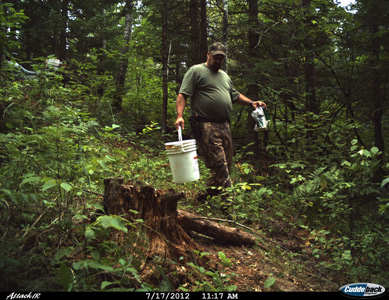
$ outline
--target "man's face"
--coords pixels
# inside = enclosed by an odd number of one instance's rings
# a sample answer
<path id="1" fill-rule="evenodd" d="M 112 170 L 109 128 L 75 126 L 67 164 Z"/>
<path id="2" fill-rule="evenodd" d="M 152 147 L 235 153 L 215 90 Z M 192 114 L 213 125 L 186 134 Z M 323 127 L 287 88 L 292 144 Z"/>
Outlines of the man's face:
<path id="1" fill-rule="evenodd" d="M 209 51 L 208 53 L 208 59 L 207 63 L 210 68 L 214 71 L 216 72 L 219 71 L 223 64 L 225 59 L 225 56 L 220 54 L 214 55 L 212 55 Z"/>

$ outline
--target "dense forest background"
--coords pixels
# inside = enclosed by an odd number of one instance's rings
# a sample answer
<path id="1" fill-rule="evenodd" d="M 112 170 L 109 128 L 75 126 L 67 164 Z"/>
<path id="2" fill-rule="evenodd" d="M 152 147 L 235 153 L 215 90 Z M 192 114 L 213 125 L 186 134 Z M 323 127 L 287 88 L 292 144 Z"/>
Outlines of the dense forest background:
<path id="1" fill-rule="evenodd" d="M 172 290 L 189 291 L 210 290 L 243 290 L 240 286 L 233 283 L 234 274 L 218 270 L 204 270 L 193 262 L 186 265 L 191 280 L 181 279 L 177 282 L 163 259 L 142 260 L 142 220 L 132 224 L 118 216 L 99 216 L 105 178 L 122 177 L 148 182 L 157 188 L 183 190 L 188 198 L 179 205 L 204 215 L 228 218 L 247 225 L 262 234 L 257 243 L 266 248 L 266 259 L 274 262 L 289 259 L 291 268 L 311 264 L 338 284 L 333 287 L 336 291 L 342 283 L 369 282 L 389 286 L 389 216 L 388 137 L 389 123 L 389 0 L 356 0 L 352 6 L 344 8 L 335 0 L 173 0 L 150 1 L 73 0 L 16 0 L 0 2 L 0 286 L 4 290 Z M 178 186 L 173 184 L 163 142 L 176 140 L 175 121 L 175 101 L 182 77 L 191 65 L 205 61 L 208 44 L 220 40 L 228 46 L 228 57 L 225 67 L 238 90 L 252 99 L 268 103 L 271 120 L 268 132 L 254 132 L 249 108 L 234 106 L 231 125 L 236 153 L 232 170 L 234 186 L 225 192 L 231 197 L 216 197 L 201 205 L 195 202 L 195 194 L 204 187 L 207 171 L 200 161 L 201 180 Z M 257 287 L 246 286 L 244 290 L 276 289 L 283 275 L 274 271 L 262 275 L 264 279 Z M 141 274 L 145 264 L 154 269 L 158 278 L 148 282 Z M 113 241 L 109 235 L 115 232 L 127 232 L 127 238 L 120 243 Z M 231 263 L 226 255 L 219 251 L 219 261 Z M 48 61 L 61 60 L 58 68 Z M 189 128 L 183 132 L 189 138 Z"/>

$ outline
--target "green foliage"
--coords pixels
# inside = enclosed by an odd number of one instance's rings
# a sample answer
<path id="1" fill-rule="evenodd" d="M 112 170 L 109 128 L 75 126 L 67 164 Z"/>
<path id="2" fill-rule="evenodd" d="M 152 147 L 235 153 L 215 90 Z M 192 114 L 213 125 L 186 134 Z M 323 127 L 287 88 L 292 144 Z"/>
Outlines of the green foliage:
<path id="1" fill-rule="evenodd" d="M 87 290 L 134 291 L 137 286 L 140 286 L 141 282 L 139 271 L 139 259 L 121 250 L 121 246 L 109 240 L 110 231 L 120 231 L 129 236 L 125 239 L 129 242 L 134 240 L 131 234 L 128 234 L 128 226 L 135 227 L 135 225 L 127 220 L 115 215 L 106 215 L 97 217 L 96 221 L 86 227 L 85 232 L 85 246 L 89 258 L 73 262 L 70 267 L 65 266 L 63 261 L 61 255 L 57 256 L 58 262 L 62 261 L 61 266 L 55 271 L 56 277 L 56 282 L 68 291 L 72 290 L 81 291 L 87 289 Z M 108 275 L 101 279 L 102 272 Z M 117 257 L 114 253 L 118 253 Z"/>
<path id="2" fill-rule="evenodd" d="M 237 287 L 238 286 L 229 284 L 230 280 L 237 276 L 235 273 L 227 274 L 222 270 L 221 271 L 209 270 L 192 262 L 186 263 L 194 272 L 193 276 L 196 278 L 194 292 L 204 291 L 213 292 L 219 291 L 222 292 L 229 292 L 236 291 Z M 224 266 L 231 266 L 231 260 L 227 258 L 223 252 L 219 251 L 218 256 Z M 211 253 L 198 253 L 198 251 L 193 251 L 200 257 L 207 256 Z M 184 291 L 192 291 L 182 286 L 179 288 Z"/>
<path id="3" fill-rule="evenodd" d="M 22 11 L 18 11 L 14 8 L 14 4 L 10 3 L 0 3 L 0 22 L 1 26 L 0 35 L 0 52 L 1 56 L 0 59 L 3 60 L 3 54 L 9 55 L 11 51 L 13 51 L 20 47 L 20 43 L 16 37 L 16 31 L 20 29 L 25 20 L 28 19 L 26 15 Z"/>
<path id="4" fill-rule="evenodd" d="M 144 261 L 144 249 L 133 246 L 147 244 L 141 231 L 133 230 L 133 226 L 142 226 L 141 220 L 131 224 L 119 216 L 98 214 L 103 208 L 97 195 L 103 193 L 105 178 L 121 176 L 149 182 L 160 189 L 178 188 L 171 180 L 171 175 L 162 141 L 177 138 L 173 128 L 176 92 L 185 71 L 191 64 L 192 43 L 182 42 L 188 28 L 187 7 L 171 2 L 168 24 L 169 62 L 167 135 L 161 133 L 162 80 L 161 40 L 160 4 L 145 1 L 134 8 L 132 37 L 128 54 L 122 54 L 125 7 L 120 2 L 95 1 L 70 1 L 68 7 L 59 7 L 55 1 L 45 3 L 18 1 L 13 4 L 0 4 L 0 77 L 0 288 L 17 290 L 48 289 L 70 291 L 96 290 L 145 291 L 175 288 L 162 258 Z M 354 281 L 366 281 L 387 284 L 387 270 L 389 233 L 387 228 L 389 201 L 388 155 L 384 152 L 388 137 L 382 134 L 388 130 L 388 105 L 384 100 L 388 90 L 386 81 L 388 70 L 386 1 L 376 0 L 369 4 L 365 1 L 357 1 L 358 13 L 352 14 L 330 1 L 309 1 L 303 6 L 295 1 L 258 1 L 258 22 L 250 23 L 245 1 L 229 2 L 230 31 L 228 67 L 235 86 L 243 93 L 254 84 L 260 92 L 255 97 L 268 103 L 272 119 L 270 131 L 253 137 L 246 108 L 234 106 L 231 126 L 237 151 L 232 170 L 234 185 L 201 205 L 193 201 L 194 195 L 203 188 L 208 171 L 200 159 L 201 180 L 180 186 L 189 198 L 183 204 L 209 216 L 221 216 L 253 226 L 265 235 L 292 243 L 299 239 L 300 244 L 293 256 L 316 263 L 337 276 Z M 220 270 L 208 269 L 194 262 L 184 262 L 193 277 L 194 284 L 179 282 L 179 289 L 193 291 L 235 291 L 234 261 L 221 251 L 214 258 L 221 266 Z M 123 111 L 116 112 L 113 107 L 119 63 L 128 60 L 127 76 L 124 84 Z M 222 15 L 219 7 L 208 4 L 208 35 L 211 40 L 221 40 Z M 23 61 L 38 73 L 32 81 L 21 77 L 3 59 L 15 55 L 11 60 Z M 246 54 L 248 30 L 258 33 L 255 49 L 259 54 L 254 59 Z M 142 282 L 141 265 L 152 268 L 159 277 L 159 282 Z M 54 58 L 54 52 L 67 66 L 56 71 L 45 66 L 45 58 Z M 269 274 L 262 286 L 270 290 L 278 283 L 275 275 Z M 110 239 L 110 234 L 124 234 L 127 238 L 120 245 Z M 316 113 L 308 104 L 313 95 L 316 99 Z M 200 259 L 210 253 L 195 253 Z M 315 71 L 309 76 L 309 66 Z"/>
<path id="5" fill-rule="evenodd" d="M 269 288 L 276 282 L 276 278 L 272 277 L 268 278 L 264 283 L 264 287 L 265 289 Z"/>

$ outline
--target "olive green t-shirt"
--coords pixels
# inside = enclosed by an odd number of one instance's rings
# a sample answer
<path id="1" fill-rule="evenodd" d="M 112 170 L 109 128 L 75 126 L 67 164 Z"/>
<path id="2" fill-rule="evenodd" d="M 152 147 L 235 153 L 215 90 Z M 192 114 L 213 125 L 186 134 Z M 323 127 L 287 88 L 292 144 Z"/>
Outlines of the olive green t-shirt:
<path id="1" fill-rule="evenodd" d="M 221 70 L 218 72 L 213 71 L 204 63 L 202 63 L 191 67 L 185 75 L 179 92 L 191 98 L 191 109 L 192 113 L 204 118 L 217 121 L 229 119 L 232 108 L 232 103 L 237 101 L 240 93 L 234 89 L 230 78 L 227 73 Z"/>

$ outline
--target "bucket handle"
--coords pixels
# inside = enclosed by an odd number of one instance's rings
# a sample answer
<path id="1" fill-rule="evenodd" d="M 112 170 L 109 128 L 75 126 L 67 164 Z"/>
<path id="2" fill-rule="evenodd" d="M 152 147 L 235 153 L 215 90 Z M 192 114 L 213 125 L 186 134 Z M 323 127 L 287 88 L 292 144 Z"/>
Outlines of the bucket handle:
<path id="1" fill-rule="evenodd" d="M 184 149 L 183 144 L 182 133 L 182 129 L 180 125 L 178 128 L 178 139 L 181 143 L 181 148 L 182 152 L 186 152 Z"/>
<path id="2" fill-rule="evenodd" d="M 178 137 L 179 141 L 183 142 L 181 141 L 183 141 L 182 138 L 182 130 L 180 125 L 178 128 Z"/>

